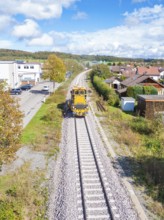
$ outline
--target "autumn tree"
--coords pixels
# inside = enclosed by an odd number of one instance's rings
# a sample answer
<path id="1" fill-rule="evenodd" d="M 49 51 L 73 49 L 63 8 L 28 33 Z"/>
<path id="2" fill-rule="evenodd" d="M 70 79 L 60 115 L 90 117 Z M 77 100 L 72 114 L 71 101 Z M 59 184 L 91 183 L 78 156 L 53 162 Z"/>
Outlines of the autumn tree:
<path id="1" fill-rule="evenodd" d="M 54 54 L 50 54 L 52 55 L 49 55 L 47 60 L 45 62 L 43 68 L 43 79 L 49 79 L 49 80 L 54 82 L 54 88 L 55 86 L 55 82 L 61 83 L 60 82 L 64 81 L 65 77 L 66 70 L 63 60 L 58 57 Z"/>
<path id="2" fill-rule="evenodd" d="M 23 115 L 19 109 L 18 101 L 15 100 L 17 99 L 12 98 L 10 94 L 8 92 L 4 91 L 4 87 L 3 83 L 0 83 L 0 161 L 2 160 L 5 153 L 3 152 L 7 152 L 9 154 L 14 151 L 15 148 L 16 150 L 20 143 L 20 138 L 22 130 L 22 119 Z"/>

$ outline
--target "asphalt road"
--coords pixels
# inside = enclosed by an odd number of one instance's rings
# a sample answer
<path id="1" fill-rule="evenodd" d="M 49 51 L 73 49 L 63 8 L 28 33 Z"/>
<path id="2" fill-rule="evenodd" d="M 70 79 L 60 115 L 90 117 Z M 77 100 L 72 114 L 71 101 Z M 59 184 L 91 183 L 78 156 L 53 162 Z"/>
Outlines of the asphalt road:
<path id="1" fill-rule="evenodd" d="M 20 95 L 12 95 L 16 98 L 17 98 L 20 105 L 20 109 L 24 114 L 23 123 L 23 127 L 27 127 L 26 126 L 30 121 L 39 109 L 45 100 L 49 95 L 49 92 L 52 92 L 53 92 L 53 83 L 51 82 L 46 81 L 42 82 L 41 82 L 37 85 L 31 88 L 31 90 L 27 91 L 22 91 L 22 94 Z M 43 92 L 42 89 L 44 85 L 48 85 L 50 89 L 48 92 Z M 59 85 L 58 83 L 55 83 L 55 88 L 56 90 Z"/>

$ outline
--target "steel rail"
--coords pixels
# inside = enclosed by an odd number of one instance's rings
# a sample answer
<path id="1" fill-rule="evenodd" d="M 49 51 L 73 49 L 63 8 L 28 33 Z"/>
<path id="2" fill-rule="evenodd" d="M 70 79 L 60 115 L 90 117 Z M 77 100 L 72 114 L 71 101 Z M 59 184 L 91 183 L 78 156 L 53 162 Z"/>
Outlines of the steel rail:
<path id="1" fill-rule="evenodd" d="M 86 212 L 86 208 L 84 196 L 84 189 L 82 179 L 81 165 L 80 160 L 80 153 L 78 139 L 77 129 L 76 118 L 74 118 L 75 128 L 76 142 L 77 150 L 78 164 L 79 172 L 80 184 L 81 194 L 82 202 L 83 212 L 84 220 L 88 219 L 87 218 L 86 216 L 87 216 Z"/>
<path id="2" fill-rule="evenodd" d="M 110 204 L 108 199 L 107 194 L 104 183 L 102 177 L 98 163 L 94 149 L 91 138 L 88 126 L 86 119 L 85 117 L 84 119 L 85 123 L 88 134 L 89 139 L 90 141 L 91 147 L 95 162 L 98 173 L 99 178 L 100 180 L 104 195 L 106 204 L 107 204 L 108 212 L 111 218 L 111 220 L 114 220 L 113 214 L 111 209 Z"/>
<path id="3" fill-rule="evenodd" d="M 95 165 L 96 171 L 97 169 L 97 174 L 99 179 L 104 198 L 104 201 L 106 205 L 107 211 L 111 220 L 114 220 L 113 214 L 111 209 L 109 201 L 107 196 L 107 192 L 105 188 L 105 184 L 104 184 L 101 172 L 96 156 L 93 145 L 91 138 L 90 132 L 88 126 L 86 119 L 84 117 L 84 122 L 88 138 L 90 146 L 91 151 Z M 80 152 L 78 136 L 78 128 L 76 120 L 76 118 L 74 118 L 75 125 L 75 129 L 76 143 L 77 148 L 78 166 L 79 174 L 80 184 L 80 188 L 82 203 L 83 214 L 84 218 L 82 219 L 87 220 L 87 204 L 86 204 L 84 191 L 85 188 L 83 184 L 82 170 L 81 163 Z"/>

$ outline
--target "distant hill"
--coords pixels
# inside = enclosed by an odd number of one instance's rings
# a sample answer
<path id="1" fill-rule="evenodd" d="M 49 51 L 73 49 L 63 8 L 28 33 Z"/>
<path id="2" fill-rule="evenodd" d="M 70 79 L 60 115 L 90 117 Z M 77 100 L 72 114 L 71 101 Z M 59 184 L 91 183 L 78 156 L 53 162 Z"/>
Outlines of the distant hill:
<path id="1" fill-rule="evenodd" d="M 133 61 L 140 62 L 144 62 L 144 59 L 134 59 L 110 56 L 98 55 L 78 55 L 66 53 L 54 52 L 46 51 L 30 52 L 18 50 L 2 49 L 0 49 L 0 60 L 17 60 L 36 61 L 43 61 L 47 59 L 50 54 L 54 53 L 58 56 L 63 59 L 74 59 L 78 61 L 97 61 L 116 62 L 135 62 Z M 151 58 L 150 62 L 157 62 L 157 60 L 152 60 Z M 159 59 L 158 61 L 160 61 Z M 161 61 L 162 63 L 162 60 Z"/>

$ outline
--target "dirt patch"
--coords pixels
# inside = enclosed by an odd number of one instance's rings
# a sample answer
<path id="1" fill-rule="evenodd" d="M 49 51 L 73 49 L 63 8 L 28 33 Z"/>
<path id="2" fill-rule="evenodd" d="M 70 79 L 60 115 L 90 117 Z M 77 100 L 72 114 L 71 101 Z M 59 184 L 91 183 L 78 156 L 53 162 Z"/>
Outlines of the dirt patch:
<path id="1" fill-rule="evenodd" d="M 45 169 L 46 165 L 46 162 L 45 153 L 41 152 L 38 152 L 34 151 L 28 147 L 26 146 L 21 148 L 16 152 L 15 159 L 12 163 L 8 164 L 4 164 L 2 165 L 0 175 L 4 175 L 9 172 L 12 172 L 19 168 L 26 162 L 30 162 L 31 164 L 30 168 L 32 169 L 30 170 L 41 169 Z"/>

